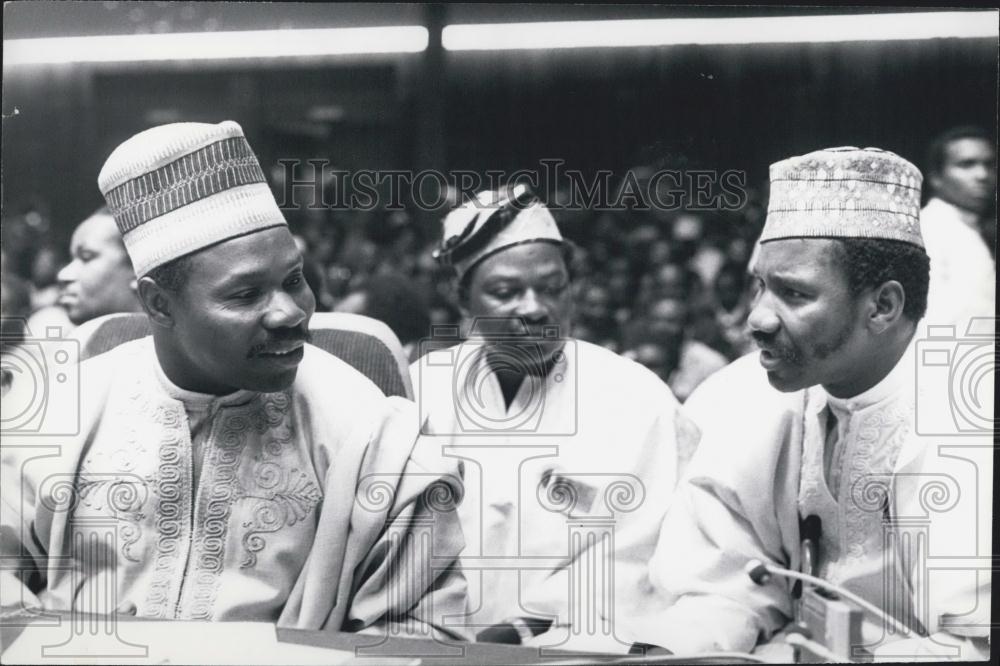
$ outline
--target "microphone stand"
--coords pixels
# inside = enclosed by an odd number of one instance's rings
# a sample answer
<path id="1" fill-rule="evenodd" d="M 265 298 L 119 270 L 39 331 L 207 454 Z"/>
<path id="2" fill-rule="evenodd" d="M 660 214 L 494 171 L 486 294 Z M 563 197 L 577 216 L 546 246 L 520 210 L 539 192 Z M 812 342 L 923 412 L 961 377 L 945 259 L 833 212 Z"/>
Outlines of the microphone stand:
<path id="1" fill-rule="evenodd" d="M 766 584 L 771 576 L 775 575 L 805 582 L 834 593 L 851 601 L 894 627 L 896 631 L 905 634 L 911 633 L 909 628 L 874 605 L 839 585 L 832 584 L 820 578 L 807 574 L 796 572 L 764 563 L 759 560 L 751 560 L 746 566 L 746 570 L 751 579 L 758 585 Z"/>

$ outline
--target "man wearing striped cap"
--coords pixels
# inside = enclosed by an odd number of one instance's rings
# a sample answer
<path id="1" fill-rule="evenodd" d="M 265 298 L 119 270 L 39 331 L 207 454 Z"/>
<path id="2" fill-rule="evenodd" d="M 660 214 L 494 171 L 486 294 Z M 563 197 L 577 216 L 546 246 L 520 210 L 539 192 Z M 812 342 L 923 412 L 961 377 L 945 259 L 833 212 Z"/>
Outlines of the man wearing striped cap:
<path id="1" fill-rule="evenodd" d="M 837 627 L 831 614 L 828 634 L 812 626 L 812 637 L 846 661 L 873 655 L 893 660 L 923 658 L 980 659 L 989 650 L 991 461 L 992 384 L 970 371 L 972 396 L 950 391 L 949 368 L 961 351 L 956 340 L 917 340 L 927 301 L 929 263 L 918 226 L 921 173 L 900 156 L 879 149 L 834 148 L 772 164 L 769 210 L 753 271 L 757 290 L 748 322 L 761 352 L 743 357 L 707 380 L 685 404 L 704 437 L 665 519 L 651 568 L 653 581 L 675 601 L 665 623 L 651 629 L 648 640 L 682 654 L 721 649 L 747 650 L 770 639 L 802 611 L 788 577 L 754 582 L 745 569 L 750 561 L 812 574 L 852 592 L 885 613 L 865 612 L 860 631 L 833 638 Z M 979 410 L 980 421 L 957 422 L 955 414 Z M 989 363 L 989 335 L 980 360 Z M 970 405 L 954 403 L 970 396 Z"/>
<path id="2" fill-rule="evenodd" d="M 425 435 L 434 438 L 456 457 L 465 458 L 464 498 L 458 512 L 469 544 L 461 559 L 469 585 L 469 613 L 460 619 L 479 640 L 588 651 L 624 653 L 632 647 L 631 627 L 636 618 L 653 616 L 661 606 L 648 581 L 647 563 L 655 545 L 659 521 L 697 438 L 667 385 L 649 370 L 604 348 L 568 337 L 572 316 L 569 245 L 562 236 L 550 210 L 523 184 L 509 189 L 483 192 L 446 216 L 438 259 L 452 268 L 468 336 L 465 340 L 436 336 L 429 341 L 436 347 L 410 366 Z"/>
<path id="3" fill-rule="evenodd" d="M 19 511 L 4 514 L 3 555 L 21 556 L 20 586 L 5 578 L 3 602 L 66 610 L 121 612 L 166 619 L 270 621 L 298 628 L 354 630 L 394 621 L 425 629 L 439 613 L 464 606 L 464 581 L 454 571 L 428 568 L 430 553 L 406 553 L 405 549 L 426 537 L 436 558 L 456 557 L 464 542 L 453 510 L 458 470 L 428 456 L 418 433 L 415 406 L 401 398 L 386 398 L 371 381 L 342 361 L 308 344 L 308 323 L 316 304 L 303 276 L 301 256 L 238 123 L 181 123 L 152 128 L 129 139 L 110 155 L 98 180 L 138 275 L 138 294 L 153 325 L 153 336 L 122 345 L 81 365 L 80 426 L 76 435 L 34 437 L 34 444 L 56 444 L 59 455 L 33 459 L 4 454 L 5 496 Z M 50 561 L 72 562 L 72 567 L 48 565 Z"/>

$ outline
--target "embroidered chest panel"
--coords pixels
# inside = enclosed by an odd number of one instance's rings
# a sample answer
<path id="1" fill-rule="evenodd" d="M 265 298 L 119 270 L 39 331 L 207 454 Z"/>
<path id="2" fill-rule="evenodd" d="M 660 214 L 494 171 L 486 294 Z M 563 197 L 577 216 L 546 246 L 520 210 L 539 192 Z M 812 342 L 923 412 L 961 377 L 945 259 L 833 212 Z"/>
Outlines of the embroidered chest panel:
<path id="1" fill-rule="evenodd" d="M 909 434 L 912 422 L 912 407 L 902 400 L 892 400 L 853 415 L 845 434 L 840 484 L 836 498 L 831 495 L 824 477 L 822 420 L 814 416 L 805 422 L 803 462 L 798 501 L 800 516 L 818 515 L 822 521 L 820 575 L 835 582 L 842 582 L 856 570 L 881 570 L 886 530 L 893 501 L 890 479 L 903 442 Z"/>
<path id="2" fill-rule="evenodd" d="M 259 394 L 246 404 L 218 408 L 200 441 L 201 469 L 197 487 L 193 483 L 193 449 L 185 411 L 180 402 L 159 398 L 136 382 L 116 411 L 108 410 L 83 461 L 75 485 L 75 500 L 70 523 L 75 543 L 109 542 L 104 557 L 113 557 L 119 596 L 133 600 L 141 615 L 165 618 L 210 619 L 220 611 L 215 607 L 224 579 L 239 587 L 241 577 L 271 581 L 279 587 L 290 587 L 304 562 L 307 544 L 313 541 L 321 487 L 306 447 L 296 436 L 289 394 Z M 94 555 L 85 548 L 74 554 L 84 560 Z M 83 562 L 84 576 L 91 569 Z"/>

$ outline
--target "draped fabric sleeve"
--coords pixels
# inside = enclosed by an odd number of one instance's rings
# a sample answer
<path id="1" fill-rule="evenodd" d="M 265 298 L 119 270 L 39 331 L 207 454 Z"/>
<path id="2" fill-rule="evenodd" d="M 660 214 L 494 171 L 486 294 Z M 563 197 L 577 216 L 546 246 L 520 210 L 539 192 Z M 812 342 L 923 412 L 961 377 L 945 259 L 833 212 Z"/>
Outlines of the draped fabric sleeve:
<path id="1" fill-rule="evenodd" d="M 455 509 L 462 495 L 458 465 L 434 456 L 428 440 L 419 437 L 415 405 L 401 398 L 380 398 L 363 416 L 367 425 L 351 434 L 352 441 L 331 460 L 318 530 L 308 560 L 279 620 L 279 625 L 298 628 L 386 633 L 416 637 L 449 637 L 453 631 L 443 628 L 446 616 L 464 612 L 465 581 L 456 564 L 464 542 Z"/>
<path id="2" fill-rule="evenodd" d="M 60 577 L 68 576 L 67 567 L 53 564 L 68 555 L 64 541 L 69 517 L 78 497 L 73 481 L 81 456 L 101 419 L 107 398 L 109 382 L 122 355 L 117 353 L 91 359 L 78 366 L 81 387 L 86 382 L 86 391 L 51 391 L 42 407 L 43 417 L 34 431 L 7 430 L 0 441 L 0 562 L 0 604 L 4 609 L 38 607 L 60 610 L 68 608 L 73 599 L 57 598 L 50 590 Z M 45 392 L 46 386 L 30 377 L 19 376 L 14 381 L 11 392 Z M 4 399 L 5 404 L 27 404 L 39 396 L 27 400 L 24 395 L 7 394 Z"/>
<path id="3" fill-rule="evenodd" d="M 396 635 L 442 639 L 466 639 L 460 626 L 449 626 L 464 613 L 466 601 L 466 581 L 460 569 L 458 557 L 465 543 L 457 512 L 463 489 L 458 465 L 439 456 L 434 457 L 433 440 L 419 437 L 394 490 L 384 528 L 356 571 L 355 584 L 357 588 L 348 621 L 349 626 L 364 625 Z M 360 486 L 359 493 L 370 490 Z"/>
<path id="4" fill-rule="evenodd" d="M 756 559 L 783 567 L 798 567 L 798 521 L 796 503 L 801 449 L 791 443 L 799 441 L 801 414 L 796 401 L 770 390 L 765 395 L 778 395 L 773 404 L 761 405 L 762 378 L 744 357 L 708 380 L 684 407 L 703 435 L 662 523 L 657 549 L 650 562 L 650 581 L 673 602 L 657 619 L 657 625 L 644 635 L 644 641 L 665 647 L 680 655 L 715 650 L 749 651 L 759 640 L 766 640 L 791 619 L 790 585 L 777 577 L 761 587 L 751 581 L 746 571 L 747 562 Z"/>
<path id="5" fill-rule="evenodd" d="M 21 608 L 40 607 L 41 603 L 37 595 L 43 588 L 47 557 L 45 546 L 38 540 L 34 527 L 36 489 L 30 479 L 24 479 L 20 458 L 5 442 L 0 455 L 0 480 L 3 490 L 0 500 L 0 557 L 4 563 L 0 571 L 0 605 L 6 612 Z"/>

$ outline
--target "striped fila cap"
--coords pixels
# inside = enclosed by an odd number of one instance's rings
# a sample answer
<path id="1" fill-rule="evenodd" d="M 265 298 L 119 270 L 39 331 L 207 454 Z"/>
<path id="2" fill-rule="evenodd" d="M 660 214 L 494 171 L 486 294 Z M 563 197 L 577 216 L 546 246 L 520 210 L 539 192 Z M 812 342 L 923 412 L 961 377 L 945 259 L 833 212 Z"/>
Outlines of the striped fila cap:
<path id="1" fill-rule="evenodd" d="M 137 275 L 142 276 L 160 265 L 228 239 L 269 228 L 287 224 L 265 180 L 262 170 L 239 125 L 231 120 L 217 124 L 177 123 L 151 128 L 128 139 L 111 153 L 99 174 L 98 184 L 114 217 Z"/>

